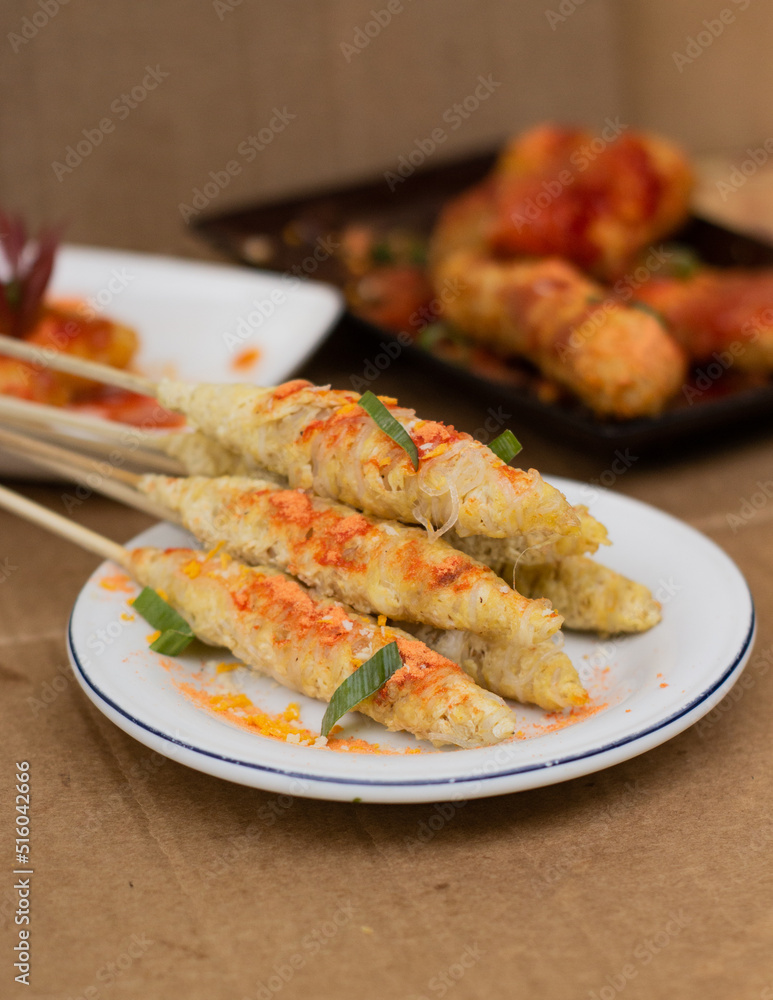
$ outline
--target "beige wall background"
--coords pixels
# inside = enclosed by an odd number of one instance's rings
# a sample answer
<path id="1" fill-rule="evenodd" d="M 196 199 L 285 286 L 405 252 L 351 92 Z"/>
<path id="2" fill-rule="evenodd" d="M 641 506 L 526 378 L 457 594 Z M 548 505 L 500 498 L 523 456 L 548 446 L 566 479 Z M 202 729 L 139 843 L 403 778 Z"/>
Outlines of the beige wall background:
<path id="1" fill-rule="evenodd" d="M 673 59 L 723 8 L 722 1 L 614 0 L 393 0 L 202 0 L 140 0 L 130 3 L 78 0 L 4 0 L 1 13 L 0 198 L 5 206 L 23 210 L 34 221 L 66 219 L 70 241 L 177 252 L 201 253 L 186 231 L 179 207 L 231 160 L 241 169 L 209 204 L 209 211 L 389 170 L 439 125 L 449 136 L 434 155 L 437 162 L 493 143 L 538 119 L 579 120 L 595 127 L 610 116 L 664 130 L 697 151 L 743 145 L 771 134 L 773 5 L 725 0 L 733 16 L 682 70 Z M 488 98 L 454 130 L 442 117 L 454 104 L 473 94 L 481 76 L 498 84 Z M 107 117 L 114 128 L 70 172 L 55 174 L 53 163 L 64 163 L 67 146 L 77 147 Z M 278 122 L 274 109 L 283 110 L 286 123 L 250 162 L 238 151 L 241 142 Z M 132 109 L 124 100 L 147 76 L 149 66 L 164 78 Z"/>

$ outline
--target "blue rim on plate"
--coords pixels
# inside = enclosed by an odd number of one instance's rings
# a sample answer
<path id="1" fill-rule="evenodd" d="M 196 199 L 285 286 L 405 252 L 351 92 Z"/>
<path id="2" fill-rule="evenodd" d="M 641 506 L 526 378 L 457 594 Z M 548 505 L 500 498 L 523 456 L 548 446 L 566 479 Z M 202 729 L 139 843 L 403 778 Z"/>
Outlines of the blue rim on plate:
<path id="1" fill-rule="evenodd" d="M 198 722 L 201 711 L 168 683 L 153 653 L 147 661 L 140 622 L 126 626 L 128 631 L 103 660 L 91 661 L 91 637 L 105 625 L 105 609 L 117 611 L 116 598 L 92 589 L 111 565 L 98 567 L 76 602 L 68 624 L 67 647 L 76 678 L 90 699 L 108 718 L 141 743 L 194 769 L 244 785 L 319 798 L 381 802 L 429 802 L 453 799 L 455 787 L 468 798 L 518 791 L 579 777 L 620 763 L 666 742 L 705 716 L 731 688 L 751 656 L 756 620 L 752 595 L 740 571 L 719 546 L 687 524 L 638 500 L 602 489 L 594 491 L 593 510 L 622 541 L 610 551 L 612 567 L 649 584 L 655 592 L 657 575 L 683 592 L 667 610 L 661 627 L 639 636 L 622 637 L 613 654 L 617 661 L 611 687 L 591 673 L 595 711 L 567 728 L 541 730 L 533 709 L 525 714 L 525 739 L 476 750 L 422 757 L 362 757 L 358 754 L 330 754 L 289 745 L 238 729 L 221 719 Z M 148 545 L 188 544 L 181 529 L 162 522 L 129 543 Z M 576 664 L 604 647 L 588 636 L 571 639 Z M 585 484 L 551 477 L 551 481 L 574 502 L 588 499 Z M 141 668 L 115 674 L 114 666 L 141 652 Z M 254 674 L 266 710 L 275 697 Z M 372 724 L 362 719 L 367 740 L 374 741 Z M 639 540 L 646 536 L 651 542 L 643 548 Z"/>
<path id="2" fill-rule="evenodd" d="M 68 623 L 67 646 L 71 662 L 86 686 L 106 704 L 134 725 L 167 742 L 197 754 L 227 763 L 310 782 L 322 782 L 347 785 L 363 785 L 375 787 L 386 787 L 456 785 L 471 781 L 486 781 L 546 769 L 596 756 L 614 750 L 666 728 L 679 719 L 687 715 L 704 702 L 728 680 L 750 652 L 756 630 L 756 612 L 750 592 L 751 617 L 747 633 L 741 648 L 727 670 L 713 685 L 683 708 L 655 725 L 629 735 L 624 738 L 582 753 L 484 775 L 471 775 L 454 779 L 379 781 L 304 774 L 229 757 L 202 749 L 174 738 L 137 719 L 106 695 L 88 676 L 75 651 L 72 636 L 72 613 Z"/>

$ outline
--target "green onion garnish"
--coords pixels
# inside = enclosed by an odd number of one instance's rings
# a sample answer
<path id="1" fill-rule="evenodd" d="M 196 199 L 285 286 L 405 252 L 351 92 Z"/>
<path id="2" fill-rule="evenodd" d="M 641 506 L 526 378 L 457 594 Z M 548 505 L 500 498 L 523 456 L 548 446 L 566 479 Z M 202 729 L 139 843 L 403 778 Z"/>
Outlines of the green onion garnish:
<path id="1" fill-rule="evenodd" d="M 145 587 L 133 602 L 132 607 L 151 625 L 162 634 L 149 646 L 153 651 L 167 655 L 176 655 L 185 649 L 195 638 L 193 631 L 185 620 L 152 588 Z"/>
<path id="2" fill-rule="evenodd" d="M 420 331 L 416 339 L 416 343 L 422 348 L 426 350 L 430 350 L 440 341 L 450 336 L 447 329 L 441 322 L 436 322 L 427 325 Z"/>
<path id="3" fill-rule="evenodd" d="M 419 465 L 418 451 L 414 442 L 406 430 L 392 415 L 386 407 L 372 391 L 368 390 L 360 398 L 358 405 L 364 409 L 372 418 L 383 432 L 387 434 L 394 442 L 404 449 L 411 459 L 414 469 L 418 469 Z"/>
<path id="4" fill-rule="evenodd" d="M 489 444 L 489 447 L 503 462 L 508 463 L 522 450 L 522 446 L 512 432 L 508 428 L 498 436 Z"/>
<path id="5" fill-rule="evenodd" d="M 322 720 L 321 734 L 327 737 L 331 729 L 340 718 L 359 704 L 365 699 L 378 691 L 383 685 L 402 665 L 402 659 L 396 642 L 393 641 L 379 650 L 340 684 L 333 694 Z"/>
<path id="6" fill-rule="evenodd" d="M 148 647 L 157 653 L 165 655 L 176 656 L 187 648 L 193 640 L 193 633 L 176 630 L 166 630 Z"/>

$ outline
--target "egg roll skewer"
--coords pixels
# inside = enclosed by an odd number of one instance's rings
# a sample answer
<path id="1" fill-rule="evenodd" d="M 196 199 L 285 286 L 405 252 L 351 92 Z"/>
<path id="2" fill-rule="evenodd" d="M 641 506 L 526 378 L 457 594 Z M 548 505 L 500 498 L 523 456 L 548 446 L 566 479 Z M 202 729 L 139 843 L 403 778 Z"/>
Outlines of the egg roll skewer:
<path id="1" fill-rule="evenodd" d="M 564 617 L 566 628 L 608 634 L 645 632 L 661 621 L 661 606 L 646 586 L 631 580 L 614 570 L 584 556 L 569 556 L 555 562 L 533 565 L 517 565 L 505 579 L 512 579 L 519 592 L 534 597 L 546 597 Z"/>
<path id="2" fill-rule="evenodd" d="M 348 507 L 256 478 L 170 477 L 138 474 L 101 464 L 69 450 L 0 428 L 0 444 L 61 474 L 70 475 L 120 501 L 161 518 L 180 522 L 208 548 L 220 544 L 229 554 L 252 564 L 267 564 L 289 572 L 323 595 L 343 601 L 359 611 L 426 622 L 440 628 L 470 629 L 485 636 L 509 639 L 523 646 L 546 640 L 560 629 L 562 620 L 546 600 L 529 600 L 516 593 L 496 573 L 441 540 L 431 544 L 423 530 L 366 516 Z"/>
<path id="3" fill-rule="evenodd" d="M 399 629 L 379 625 L 336 602 L 314 596 L 298 582 L 268 567 L 249 567 L 237 561 L 216 556 L 211 558 L 196 550 L 139 548 L 129 552 L 129 566 L 140 583 L 162 591 L 203 642 L 229 648 L 248 665 L 306 696 L 328 701 L 346 678 L 384 646 L 395 640 L 404 663 L 377 693 L 357 705 L 357 710 L 394 731 L 405 731 L 434 743 L 470 747 L 495 744 L 515 733 L 514 716 L 500 697 L 482 689 L 458 666 Z"/>
<path id="4" fill-rule="evenodd" d="M 610 545 L 606 530 L 581 504 L 574 507 L 581 522 L 579 535 L 531 545 L 529 538 L 491 539 L 480 536 L 461 539 L 449 532 L 449 542 L 491 568 L 520 593 L 532 598 L 546 598 L 563 617 L 565 628 L 609 634 L 644 632 L 661 620 L 660 607 L 648 588 L 589 558 L 602 545 Z"/>
<path id="5" fill-rule="evenodd" d="M 290 486 L 313 490 L 317 495 L 339 500 L 365 512 L 390 519 L 439 527 L 452 522 L 460 535 L 483 534 L 498 538 L 529 531 L 541 531 L 546 536 L 577 533 L 578 521 L 570 505 L 558 490 L 544 482 L 537 471 L 511 468 L 486 447 L 467 434 L 438 422 L 418 419 L 414 411 L 396 406 L 396 401 L 385 397 L 381 400 L 412 437 L 420 455 L 419 470 L 415 470 L 406 452 L 378 427 L 374 420 L 357 404 L 360 394 L 314 386 L 300 379 L 272 389 L 245 385 L 224 386 L 163 381 L 157 389 L 161 405 L 185 414 L 200 429 L 226 447 L 289 479 Z"/>
<path id="6" fill-rule="evenodd" d="M 186 415 L 196 428 L 228 449 L 280 476 L 286 476 L 291 484 L 383 517 L 442 528 L 454 524 L 459 535 L 482 534 L 497 537 L 542 530 L 546 536 L 577 533 L 579 521 L 561 492 L 543 481 L 538 471 L 514 469 L 470 435 L 442 423 L 417 419 L 415 411 L 397 407 L 395 399 L 381 399 L 412 437 L 422 460 L 416 471 L 405 451 L 380 429 L 371 416 L 358 406 L 359 393 L 316 386 L 302 379 L 271 388 L 247 385 L 189 384 L 165 380 L 158 382 L 78 359 L 77 368 L 90 377 L 155 396 L 163 406 Z M 11 355 L 74 371 L 74 360 L 38 351 L 0 334 L 0 350 L 7 349 Z"/>
<path id="7" fill-rule="evenodd" d="M 156 505 L 171 511 L 207 547 L 222 542 L 229 554 L 252 564 L 271 564 L 295 576 L 317 592 L 342 601 L 361 612 L 423 622 L 442 628 L 462 629 L 526 646 L 543 641 L 558 632 L 562 621 L 545 600 L 525 600 L 491 570 L 440 539 L 430 543 L 423 529 L 370 517 L 341 504 L 254 478 L 176 478 L 148 475 L 137 480 L 137 488 Z"/>
<path id="8" fill-rule="evenodd" d="M 6 488 L 0 486 L 0 506 L 126 569 L 141 585 L 164 591 L 173 607 L 184 617 L 197 637 L 211 645 L 228 647 L 250 667 L 309 697 L 329 700 L 342 681 L 384 646 L 395 640 L 404 663 L 378 691 L 357 706 L 357 710 L 395 731 L 403 730 L 435 743 L 471 747 L 494 744 L 513 735 L 516 723 L 510 710 L 500 697 L 479 688 L 461 668 L 402 631 L 379 625 L 333 601 L 315 598 L 300 584 L 275 569 L 250 567 L 225 557 L 208 558 L 203 552 L 183 548 L 163 550 L 146 547 L 129 550 Z"/>
<path id="9" fill-rule="evenodd" d="M 589 697 L 573 664 L 555 641 L 549 640 L 524 648 L 518 648 L 505 641 L 497 640 L 490 641 L 467 631 L 439 630 L 426 625 L 398 623 L 407 631 L 433 649 L 457 663 L 482 687 L 525 704 L 534 704 L 548 711 L 556 711 L 569 707 L 578 707 L 586 704 Z"/>
<path id="10" fill-rule="evenodd" d="M 526 535 L 502 539 L 493 539 L 482 536 L 459 537 L 452 529 L 445 538 L 450 544 L 491 568 L 500 575 L 507 575 L 507 568 L 516 565 L 532 565 L 555 562 L 568 556 L 594 554 L 601 545 L 611 545 L 605 526 L 590 514 L 586 506 L 580 504 L 573 507 L 581 524 L 578 534 L 567 536 L 557 536 L 546 541 L 538 537 Z"/>
<path id="11" fill-rule="evenodd" d="M 555 669 L 538 671 L 533 650 L 546 649 L 546 639 L 556 634 L 562 620 L 545 601 L 526 601 L 503 581 L 443 542 L 429 543 L 421 530 L 365 518 L 362 514 L 297 491 L 284 490 L 271 483 L 238 480 L 176 479 L 154 476 L 141 476 L 115 469 L 116 479 L 103 476 L 98 488 L 115 498 L 169 519 L 181 520 L 202 541 L 254 563 L 265 557 L 275 566 L 300 573 L 306 583 L 328 586 L 327 596 L 356 598 L 362 610 L 411 615 L 441 626 L 426 629 L 426 636 L 462 635 L 465 620 L 490 622 L 491 649 L 482 637 L 467 640 L 465 668 L 485 688 L 503 696 L 542 704 L 550 709 L 578 703 L 576 689 L 567 698 L 560 688 L 577 675 L 564 655 L 565 669 L 560 677 Z M 0 443 L 21 450 L 26 446 L 43 465 L 87 481 L 95 465 L 90 459 L 70 454 L 60 448 L 0 431 Z M 397 602 L 383 603 L 384 582 L 387 596 L 398 596 Z M 535 698 L 533 692 L 547 691 L 548 700 Z M 348 563 L 353 570 L 351 579 L 342 563 Z M 334 552 L 349 558 L 328 558 Z M 417 614 L 417 603 L 428 611 Z M 306 537 L 311 525 L 314 541 Z M 429 599 L 421 593 L 426 589 L 433 595 Z"/>

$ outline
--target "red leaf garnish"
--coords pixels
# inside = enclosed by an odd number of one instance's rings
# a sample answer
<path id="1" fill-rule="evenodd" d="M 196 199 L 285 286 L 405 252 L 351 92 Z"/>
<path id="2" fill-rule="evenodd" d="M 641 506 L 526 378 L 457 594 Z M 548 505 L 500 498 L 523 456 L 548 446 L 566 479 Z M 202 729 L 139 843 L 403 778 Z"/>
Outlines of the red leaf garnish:
<path id="1" fill-rule="evenodd" d="M 0 281 L 0 331 L 10 336 L 21 337 L 35 325 L 52 271 L 56 251 L 61 233 L 56 229 L 41 230 L 36 241 L 29 240 L 26 227 L 22 218 L 0 211 L 0 250 L 5 259 L 9 273 L 4 281 Z"/>

